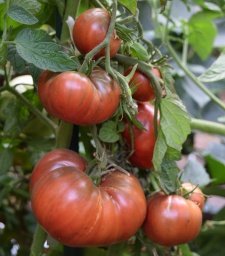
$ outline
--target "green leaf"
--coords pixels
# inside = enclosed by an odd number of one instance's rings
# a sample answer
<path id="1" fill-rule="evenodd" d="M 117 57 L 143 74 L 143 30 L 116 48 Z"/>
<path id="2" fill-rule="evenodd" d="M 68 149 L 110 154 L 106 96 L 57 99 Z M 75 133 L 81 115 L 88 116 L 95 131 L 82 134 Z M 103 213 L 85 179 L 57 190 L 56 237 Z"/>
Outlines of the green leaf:
<path id="1" fill-rule="evenodd" d="M 225 78 L 225 51 L 221 53 L 221 54 L 214 63 L 210 66 L 208 70 L 199 77 L 200 81 L 205 82 L 213 82 L 221 80 Z"/>
<path id="2" fill-rule="evenodd" d="M 193 252 L 191 251 L 189 245 L 187 244 L 181 244 L 183 245 L 178 245 L 180 251 L 182 256 L 194 256 Z"/>
<path id="3" fill-rule="evenodd" d="M 119 0 L 119 3 L 126 7 L 134 16 L 136 14 L 137 6 L 137 0 Z"/>
<path id="4" fill-rule="evenodd" d="M 61 46 L 52 41 L 49 40 L 49 36 L 44 31 L 38 30 L 24 29 L 18 33 L 14 42 L 16 43 L 16 48 L 18 53 L 23 59 L 41 69 L 47 69 L 56 72 L 60 72 L 70 70 L 74 70 L 78 68 L 78 63 L 73 60 L 64 52 L 62 50 Z"/>
<path id="5" fill-rule="evenodd" d="M 39 0 L 11 0 L 9 4 L 19 6 L 26 10 L 30 13 L 34 15 L 41 11 L 41 8 L 42 6 Z"/>
<path id="6" fill-rule="evenodd" d="M 188 41 L 192 47 L 196 52 L 203 60 L 207 58 L 211 52 L 213 47 L 214 40 L 217 34 L 217 29 L 213 21 L 209 18 L 205 17 L 201 15 L 199 17 L 195 15 L 189 20 L 188 24 L 189 28 Z"/>
<path id="7" fill-rule="evenodd" d="M 172 193 L 176 191 L 178 186 L 178 176 L 179 170 L 174 161 L 163 160 L 162 167 L 161 166 L 162 171 L 158 172 L 159 174 L 160 179 L 160 183 L 163 189 L 169 193 Z"/>
<path id="8" fill-rule="evenodd" d="M 17 5 L 11 5 L 8 11 L 8 16 L 14 20 L 20 23 L 28 25 L 32 25 L 37 23 L 38 21 L 38 19 L 32 14 L 28 11 L 22 7 Z"/>
<path id="9" fill-rule="evenodd" d="M 129 28 L 126 26 L 119 23 L 117 23 L 116 22 L 115 27 L 117 34 L 121 40 L 122 39 L 125 42 L 132 42 L 133 40 L 133 36 L 132 38 L 134 31 L 134 30 L 130 28 Z"/>
<path id="10" fill-rule="evenodd" d="M 13 158 L 13 154 L 11 150 L 7 148 L 5 148 L 0 151 L 0 173 L 1 175 L 8 171 L 12 164 Z"/>
<path id="11" fill-rule="evenodd" d="M 137 42 L 132 42 L 134 43 L 130 44 L 129 50 L 130 48 L 130 54 L 134 57 L 138 58 L 140 60 L 147 61 L 149 60 L 149 56 L 147 51 L 144 47 L 144 46 Z"/>
<path id="12" fill-rule="evenodd" d="M 189 182 L 193 184 L 201 186 L 205 186 L 209 184 L 211 181 L 211 180 L 202 163 L 198 161 L 195 155 L 189 155 L 188 161 L 181 175 L 181 180 L 185 182 Z"/>
<path id="13" fill-rule="evenodd" d="M 190 123 L 190 118 L 184 106 L 180 100 L 175 95 L 171 95 L 161 100 L 160 109 L 161 118 L 160 121 L 160 126 L 165 137 L 166 144 L 170 147 L 176 150 L 180 151 L 182 147 L 182 145 L 185 141 L 187 137 L 187 135 L 191 132 Z"/>
<path id="14" fill-rule="evenodd" d="M 104 123 L 103 124 L 99 131 L 99 137 L 101 141 L 108 143 L 114 143 L 118 141 L 120 137 L 117 130 L 117 123 L 111 120 Z"/>
<path id="15" fill-rule="evenodd" d="M 156 171 L 157 171 L 161 170 L 161 166 L 163 159 L 165 156 L 167 150 L 167 146 L 164 135 L 163 134 L 160 128 L 158 131 L 158 134 L 154 149 L 153 160 L 152 159 L 153 165 L 154 167 Z"/>

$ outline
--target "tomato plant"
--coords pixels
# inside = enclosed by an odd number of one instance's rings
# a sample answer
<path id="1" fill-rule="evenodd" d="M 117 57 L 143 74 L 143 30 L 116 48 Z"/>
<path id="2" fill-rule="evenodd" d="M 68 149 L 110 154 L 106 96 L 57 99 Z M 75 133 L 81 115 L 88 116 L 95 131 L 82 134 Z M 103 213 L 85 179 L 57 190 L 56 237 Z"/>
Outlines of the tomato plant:
<path id="1" fill-rule="evenodd" d="M 153 242 L 166 246 L 172 246 L 188 242 L 194 239 L 199 233 L 201 228 L 202 220 L 202 213 L 199 207 L 195 203 L 190 200 L 177 195 L 166 195 L 161 193 L 157 193 L 151 197 L 148 202 L 147 211 L 147 216 L 144 225 L 144 230 L 146 234 Z"/>
<path id="2" fill-rule="evenodd" d="M 134 125 L 130 126 L 127 122 L 123 133 L 123 137 L 131 151 L 131 156 L 128 158 L 131 164 L 140 168 L 148 169 L 152 167 L 152 160 L 155 143 L 154 122 L 154 107 L 150 103 L 144 102 L 146 103 L 138 103 L 138 113 L 136 117 L 139 122 L 143 125 L 143 129 L 139 128 Z"/>
<path id="3" fill-rule="evenodd" d="M 145 196 L 139 182 L 133 175 L 115 171 L 110 172 L 102 178 L 100 186 L 96 187 L 88 176 L 83 172 L 84 160 L 75 153 L 59 149 L 46 154 L 39 162 L 33 172 L 31 180 L 32 191 L 31 200 L 33 212 L 39 222 L 50 235 L 62 243 L 71 246 L 88 246 L 107 245 L 128 239 L 135 234 L 142 224 L 146 214 L 146 201 Z"/>
<path id="4" fill-rule="evenodd" d="M 144 74 L 141 72 L 137 70 L 131 79 L 129 84 L 132 89 L 134 92 L 132 96 L 135 100 L 140 101 L 150 101 L 154 99 L 155 99 L 155 95 L 154 90 L 151 83 L 149 78 Z M 152 68 L 152 73 L 158 77 L 161 77 L 159 69 L 155 68 Z M 130 68 L 125 71 L 125 75 L 129 74 L 129 73 L 131 70 L 131 68 Z"/>
<path id="5" fill-rule="evenodd" d="M 224 212 L 223 208 L 225 173 L 224 163 L 225 147 L 223 141 L 225 135 L 224 114 L 224 46 L 223 33 L 225 7 L 223 1 L 166 0 L 162 1 L 87 0 L 45 1 L 23 1 L 5 0 L 0 2 L 0 121 L 0 232 L 1 238 L 0 255 L 50 255 L 54 256 L 82 254 L 86 256 L 133 255 L 186 255 L 223 256 L 224 240 Z M 150 198 L 148 212 L 146 198 Z M 140 228 L 145 218 L 145 229 Z M 200 234 L 202 214 L 204 221 Z M 33 211 L 30 206 L 31 198 Z"/>
<path id="6" fill-rule="evenodd" d="M 43 72 L 39 79 L 38 88 L 38 92 L 41 100 L 44 106 L 50 114 L 63 120 L 72 123 L 82 125 L 93 125 L 104 121 L 111 117 L 116 111 L 120 101 L 120 88 L 116 81 L 112 80 L 106 72 L 100 68 L 96 67 L 93 70 L 89 78 L 83 74 L 76 72 L 67 71 L 60 74 L 50 73 L 46 71 Z"/>
<path id="7" fill-rule="evenodd" d="M 75 24 L 73 28 L 73 39 L 76 46 L 81 53 L 85 54 L 89 52 L 100 43 L 105 39 L 108 29 L 110 21 L 110 16 L 109 12 L 103 9 L 99 8 L 92 8 L 84 12 L 76 19 Z M 121 44 L 121 39 L 117 36 L 115 30 L 111 36 L 110 43 L 110 56 L 113 57 L 118 51 Z M 98 58 L 105 55 L 105 51 L 103 48 L 99 53 L 94 56 Z"/>

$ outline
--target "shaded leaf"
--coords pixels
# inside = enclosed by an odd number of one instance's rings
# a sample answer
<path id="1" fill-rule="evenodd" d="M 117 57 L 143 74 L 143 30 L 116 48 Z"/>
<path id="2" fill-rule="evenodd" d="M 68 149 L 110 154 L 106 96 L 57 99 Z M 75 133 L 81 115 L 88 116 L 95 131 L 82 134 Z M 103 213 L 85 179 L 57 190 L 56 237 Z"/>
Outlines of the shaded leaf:
<path id="1" fill-rule="evenodd" d="M 137 6 L 137 0 L 119 0 L 119 3 L 126 7 L 134 16 L 136 14 Z"/>
<path id="2" fill-rule="evenodd" d="M 202 82 L 213 82 L 221 80 L 225 78 L 225 52 L 223 52 L 218 58 L 209 68 L 206 72 L 202 74 L 199 78 Z"/>
<path id="3" fill-rule="evenodd" d="M 18 53 L 23 59 L 41 69 L 47 69 L 56 72 L 71 70 L 74 70 L 78 68 L 78 63 L 70 58 L 67 54 L 63 52 L 61 46 L 50 40 L 48 34 L 43 31 L 39 30 L 24 29 L 18 33 L 16 38 L 14 42 L 16 43 L 16 48 Z"/>
<path id="4" fill-rule="evenodd" d="M 28 25 L 32 25 L 37 23 L 38 21 L 38 19 L 32 14 L 28 11 L 22 7 L 17 5 L 11 5 L 8 11 L 8 16 L 14 20 L 20 23 Z"/>
<path id="5" fill-rule="evenodd" d="M 120 137 L 117 130 L 117 123 L 113 121 L 108 121 L 104 123 L 103 124 L 99 131 L 99 137 L 101 141 L 109 143 L 114 143 L 118 141 Z"/>
<path id="6" fill-rule="evenodd" d="M 2 148 L 4 149 L 0 150 L 0 173 L 1 175 L 8 171 L 12 164 L 13 160 L 13 154 L 11 150 L 7 148 Z"/>

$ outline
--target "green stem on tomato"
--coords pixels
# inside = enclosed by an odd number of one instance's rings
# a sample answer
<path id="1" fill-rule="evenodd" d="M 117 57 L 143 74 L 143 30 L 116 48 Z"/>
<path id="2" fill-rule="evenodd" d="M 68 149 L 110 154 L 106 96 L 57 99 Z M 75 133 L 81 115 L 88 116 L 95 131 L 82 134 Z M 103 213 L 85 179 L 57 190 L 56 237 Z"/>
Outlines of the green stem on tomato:
<path id="1" fill-rule="evenodd" d="M 166 41 L 166 44 L 168 49 L 174 60 L 175 60 L 178 65 L 191 80 L 203 91 L 206 95 L 210 97 L 210 99 L 224 110 L 225 110 L 225 104 L 216 96 L 195 76 L 182 62 L 177 54 L 171 45 L 169 41 Z"/>
<path id="2" fill-rule="evenodd" d="M 210 121 L 205 120 L 201 120 L 193 118 L 191 120 L 191 128 L 194 130 L 198 130 L 202 132 L 214 134 L 221 135 L 225 136 L 225 125 L 223 124 L 218 123 Z"/>
<path id="3" fill-rule="evenodd" d="M 47 238 L 47 234 L 42 228 L 39 224 L 37 224 L 34 235 L 32 245 L 31 244 L 30 256 L 41 256 L 42 254 L 44 242 L 45 242 Z"/>
<path id="4" fill-rule="evenodd" d="M 74 18 L 76 17 L 78 12 L 81 0 L 75 0 L 77 1 L 71 0 L 67 0 L 67 3 L 65 9 L 65 13 L 63 18 L 62 31 L 60 39 L 62 43 L 63 42 L 69 39 L 70 37 L 69 29 L 67 24 L 66 21 L 68 18 L 68 16 L 70 16 Z"/>
<path id="5" fill-rule="evenodd" d="M 158 113 L 160 102 L 162 95 L 162 89 L 160 83 L 159 78 L 156 77 L 152 71 L 151 73 L 151 66 L 142 61 L 135 59 L 131 57 L 126 56 L 119 54 L 117 54 L 116 57 L 117 60 L 121 63 L 134 66 L 132 65 L 138 64 L 138 69 L 142 72 L 149 78 L 152 83 L 153 88 L 156 96 L 155 105 L 154 124 L 154 128 L 156 137 L 157 137 L 158 125 Z"/>
<path id="6" fill-rule="evenodd" d="M 112 15 L 111 17 L 109 27 L 106 36 L 103 41 L 94 48 L 88 53 L 85 56 L 84 61 L 79 71 L 85 73 L 87 69 L 88 65 L 90 62 L 98 52 L 109 45 L 110 45 L 111 36 L 112 36 L 115 26 L 116 18 L 117 4 L 117 0 L 113 0 L 112 9 Z M 108 62 L 108 58 L 107 57 L 106 62 Z M 107 66 L 108 68 L 108 64 L 106 64 Z"/>

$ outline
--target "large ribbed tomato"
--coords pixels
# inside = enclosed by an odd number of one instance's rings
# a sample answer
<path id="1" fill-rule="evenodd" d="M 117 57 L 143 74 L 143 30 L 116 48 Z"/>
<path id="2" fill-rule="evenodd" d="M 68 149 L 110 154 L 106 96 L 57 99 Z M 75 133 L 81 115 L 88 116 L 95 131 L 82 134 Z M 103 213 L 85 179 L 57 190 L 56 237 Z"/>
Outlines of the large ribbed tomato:
<path id="1" fill-rule="evenodd" d="M 148 202 L 146 219 L 144 225 L 144 230 L 149 239 L 156 243 L 166 246 L 172 246 L 188 242 L 194 239 L 199 233 L 201 228 L 202 220 L 202 213 L 200 209 L 192 200 L 186 199 L 181 196 L 177 195 L 166 195 L 161 193 L 157 193 L 151 197 Z"/>
<path id="2" fill-rule="evenodd" d="M 133 125 L 129 126 L 127 122 L 124 131 L 122 135 L 130 150 L 132 146 L 132 136 L 133 138 L 133 152 L 129 159 L 132 165 L 136 166 L 140 168 L 152 168 L 152 160 L 155 143 L 154 122 L 154 106 L 147 102 L 139 102 L 138 105 L 138 113 L 136 117 L 139 122 L 143 124 L 143 129 L 140 129 Z"/>
<path id="3" fill-rule="evenodd" d="M 153 88 L 150 79 L 144 74 L 141 71 L 137 70 L 134 74 L 129 83 L 130 87 L 134 89 L 134 93 L 133 93 L 132 97 L 138 101 L 149 101 L 154 99 L 155 97 L 154 89 Z M 155 68 L 152 68 L 152 71 L 156 77 L 161 77 L 161 75 L 159 69 Z M 129 69 L 125 71 L 125 75 L 129 74 L 129 73 L 131 70 L 131 68 L 129 68 Z"/>
<path id="4" fill-rule="evenodd" d="M 104 40 L 106 36 L 109 27 L 110 19 L 111 18 L 109 12 L 103 9 L 99 8 L 92 8 L 84 12 L 76 19 L 75 24 L 73 28 L 73 39 L 75 44 L 78 49 L 82 54 L 86 54 L 94 48 Z M 116 54 L 120 47 L 121 41 L 114 30 L 114 32 L 111 38 L 110 45 L 110 56 L 112 57 Z M 97 58 L 105 55 L 105 49 L 102 49 L 95 57 Z"/>
<path id="5" fill-rule="evenodd" d="M 68 153 L 64 150 L 58 149 L 49 153 L 41 159 L 32 174 L 31 181 L 31 200 L 33 212 L 41 226 L 54 238 L 64 244 L 71 246 L 91 246 L 106 245 L 129 239 L 140 228 L 144 221 L 146 214 L 146 201 L 144 193 L 138 179 L 131 175 L 116 171 L 111 172 L 103 177 L 99 186 L 95 186 L 90 178 L 83 171 L 85 161 L 76 154 L 73 160 L 73 153 Z M 65 162 L 63 162 L 63 154 L 65 157 Z M 53 157 L 56 152 L 56 158 Z"/>
<path id="6" fill-rule="evenodd" d="M 58 74 L 47 71 L 44 71 L 39 78 L 38 89 L 39 96 L 43 105 L 50 114 L 67 122 L 79 125 L 91 125 L 103 122 L 112 116 L 116 111 L 120 101 L 120 95 L 121 91 L 119 85 L 102 69 L 96 66 L 93 70 L 89 78 L 83 74 L 76 72 L 69 71 Z"/>

